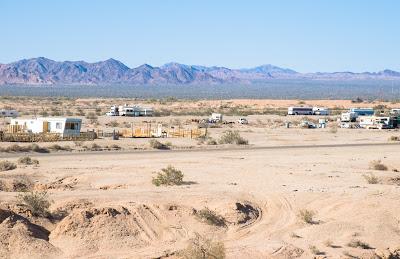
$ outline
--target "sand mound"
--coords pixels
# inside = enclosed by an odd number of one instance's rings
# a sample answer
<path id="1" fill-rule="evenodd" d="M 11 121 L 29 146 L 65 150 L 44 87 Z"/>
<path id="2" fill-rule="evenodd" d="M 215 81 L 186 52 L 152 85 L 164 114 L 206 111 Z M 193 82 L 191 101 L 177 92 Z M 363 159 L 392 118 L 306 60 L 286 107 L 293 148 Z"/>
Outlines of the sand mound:
<path id="1" fill-rule="evenodd" d="M 186 234 L 181 228 L 173 226 L 173 222 L 166 219 L 165 214 L 156 206 L 139 205 L 123 206 L 111 206 L 82 209 L 75 209 L 58 224 L 50 236 L 52 243 L 57 244 L 61 247 L 71 246 L 74 251 L 70 254 L 92 254 L 98 251 L 117 250 L 130 250 L 150 245 L 159 241 L 166 242 L 174 242 L 182 237 Z"/>
<path id="2" fill-rule="evenodd" d="M 55 181 L 48 183 L 42 184 L 44 183 L 37 184 L 35 185 L 35 189 L 38 190 L 71 190 L 75 189 L 75 188 L 78 183 L 78 178 L 74 177 L 64 177 L 60 178 L 55 180 Z"/>
<path id="3" fill-rule="evenodd" d="M 48 242 L 48 238 L 49 232 L 42 227 L 32 223 L 27 219 L 9 210 L 4 209 L 0 209 L 0 254 L 2 258 L 49 258 L 61 253 L 58 249 Z"/>

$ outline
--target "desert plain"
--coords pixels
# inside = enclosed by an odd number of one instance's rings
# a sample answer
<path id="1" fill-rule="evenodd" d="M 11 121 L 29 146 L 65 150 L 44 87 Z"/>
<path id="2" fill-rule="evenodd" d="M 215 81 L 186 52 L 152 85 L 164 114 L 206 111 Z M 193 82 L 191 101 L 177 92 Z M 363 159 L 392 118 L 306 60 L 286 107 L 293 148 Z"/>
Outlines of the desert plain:
<path id="1" fill-rule="evenodd" d="M 47 153 L 10 151 L 6 148 L 14 145 L 27 146 L 32 143 L 1 143 L 0 160 L 17 164 L 15 169 L 0 172 L 0 258 L 190 258 L 185 252 L 197 240 L 218 244 L 227 258 L 400 258 L 400 143 L 392 137 L 400 136 L 399 130 L 342 129 L 337 127 L 337 115 L 329 116 L 328 128 L 308 129 L 299 127 L 299 122 L 306 119 L 315 121 L 319 117 L 286 116 L 282 113 L 288 106 L 299 104 L 299 100 L 276 101 L 272 100 L 187 101 L 171 100 L 164 101 L 88 99 L 82 100 L 31 100 L 6 98 L 1 100 L 1 106 L 15 106 L 19 102 L 24 103 L 22 117 L 31 117 L 45 111 L 48 115 L 80 117 L 84 119 L 84 130 L 122 130 L 124 125 L 150 123 L 191 128 L 212 109 L 227 113 L 223 120 L 236 122 L 238 118 L 247 117 L 249 124 L 224 124 L 208 128 L 208 139 L 172 138 L 156 139 L 163 143 L 168 143 L 169 149 L 161 150 L 152 148 L 147 138 L 121 138 L 116 141 L 108 137 L 82 142 L 36 143 L 52 151 Z M 149 118 L 108 117 L 103 115 L 110 104 L 124 102 L 146 104 L 163 113 Z M 50 203 L 47 216 L 36 216 L 18 197 L 21 185 L 34 192 L 46 192 Z M 397 104 L 381 102 L 354 104 L 347 100 L 331 101 L 301 101 L 302 104 L 319 105 L 339 110 L 355 106 L 366 107 L 395 108 Z M 179 185 L 155 186 L 152 181 L 158 172 L 169 165 L 183 173 L 183 181 Z M 219 140 L 227 130 L 236 131 L 247 141 L 248 145 L 220 144 Z M 18 165 L 18 159 L 24 156 L 39 160 L 37 165 Z M 85 116 L 88 112 L 99 113 L 94 117 Z M 209 218 L 201 216 L 204 211 L 211 213 Z M 290 129 L 285 126 L 288 121 L 292 122 Z M 54 144 L 67 148 L 53 148 Z M 91 149 L 94 143 L 100 148 Z M 223 258 L 211 255 L 206 258 Z M 6 127 L 7 120 L 0 122 Z"/>

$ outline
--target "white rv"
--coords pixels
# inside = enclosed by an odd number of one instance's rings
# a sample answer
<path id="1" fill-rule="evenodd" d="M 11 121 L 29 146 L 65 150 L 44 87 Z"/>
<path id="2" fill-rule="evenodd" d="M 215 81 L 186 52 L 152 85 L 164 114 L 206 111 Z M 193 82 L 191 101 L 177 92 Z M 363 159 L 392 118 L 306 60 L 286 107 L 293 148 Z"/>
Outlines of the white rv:
<path id="1" fill-rule="evenodd" d="M 391 109 L 390 114 L 395 115 L 400 115 L 400 109 L 398 108 L 393 108 L 395 109 Z"/>
<path id="2" fill-rule="evenodd" d="M 11 110 L 3 109 L 1 110 L 0 111 L 0 117 L 14 117 L 12 118 L 18 117 L 19 113 L 15 110 Z"/>
<path id="3" fill-rule="evenodd" d="M 126 105 L 120 106 L 113 106 L 111 107 L 109 112 L 106 113 L 106 115 L 111 116 L 129 116 L 133 117 L 144 116 L 152 116 L 153 112 L 152 108 L 146 108 L 138 106 L 124 104 Z"/>
<path id="4" fill-rule="evenodd" d="M 360 126 L 364 128 L 373 128 L 377 129 L 390 128 L 391 126 L 391 122 L 390 117 L 386 117 L 368 116 L 361 116 L 360 119 Z"/>
<path id="5" fill-rule="evenodd" d="M 215 122 L 221 122 L 223 119 L 223 115 L 219 113 L 212 113 L 210 120 L 210 121 Z"/>
<path id="6" fill-rule="evenodd" d="M 41 117 L 43 118 L 29 119 L 12 119 L 9 125 L 21 125 L 23 131 L 30 133 L 56 133 L 61 134 L 62 137 L 67 136 L 79 136 L 81 128 L 82 120 L 77 118 L 65 118 L 47 117 L 49 118 Z"/>
<path id="7" fill-rule="evenodd" d="M 288 110 L 288 115 L 313 115 L 313 107 L 289 107 Z"/>
<path id="8" fill-rule="evenodd" d="M 313 114 L 316 115 L 329 115 L 329 110 L 327 108 L 319 107 L 313 107 Z"/>
<path id="9" fill-rule="evenodd" d="M 347 113 L 342 113 L 341 116 L 341 122 L 355 122 L 358 116 L 358 114 L 354 112 L 345 112 Z"/>

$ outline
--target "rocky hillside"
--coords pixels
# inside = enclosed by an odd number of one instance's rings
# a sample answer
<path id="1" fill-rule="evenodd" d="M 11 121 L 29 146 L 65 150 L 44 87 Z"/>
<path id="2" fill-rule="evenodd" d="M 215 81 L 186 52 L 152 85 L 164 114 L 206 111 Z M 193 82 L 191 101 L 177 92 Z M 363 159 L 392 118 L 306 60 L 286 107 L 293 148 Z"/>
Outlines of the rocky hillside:
<path id="1" fill-rule="evenodd" d="M 265 65 L 247 69 L 231 69 L 223 67 L 210 67 L 191 65 L 187 65 L 176 63 L 169 63 L 159 67 L 155 67 L 145 64 L 135 68 L 130 68 L 119 61 L 112 59 L 94 63 L 90 63 L 83 61 L 70 61 L 58 62 L 42 57 L 37 58 L 27 59 L 7 64 L 0 64 L 0 85 L 20 84 L 25 85 L 95 85 L 114 84 L 137 85 L 149 84 L 156 85 L 169 84 L 173 85 L 188 84 L 225 84 L 238 83 L 249 84 L 268 80 L 281 79 L 340 80 L 358 80 L 377 79 L 381 80 L 390 79 L 400 80 L 400 73 L 392 70 L 386 70 L 379 72 L 354 73 L 350 72 L 322 73 L 314 73 L 302 74 L 290 69 L 277 67 L 272 65 Z"/>

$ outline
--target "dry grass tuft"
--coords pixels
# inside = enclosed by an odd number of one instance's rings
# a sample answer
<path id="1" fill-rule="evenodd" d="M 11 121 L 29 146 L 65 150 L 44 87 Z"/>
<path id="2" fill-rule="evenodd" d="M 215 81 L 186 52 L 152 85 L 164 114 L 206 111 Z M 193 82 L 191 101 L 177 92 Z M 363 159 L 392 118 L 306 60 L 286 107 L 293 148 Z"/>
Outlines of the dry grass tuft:
<path id="1" fill-rule="evenodd" d="M 4 161 L 0 161 L 0 171 L 7 171 L 16 169 L 17 167 L 15 163 L 5 160 Z"/>
<path id="2" fill-rule="evenodd" d="M 216 242 L 206 238 L 202 237 L 198 234 L 196 234 L 196 237 L 192 239 L 186 249 L 182 250 L 179 254 L 179 257 L 186 259 L 224 259 L 226 256 L 225 247 L 222 242 Z"/>
<path id="3" fill-rule="evenodd" d="M 369 184 L 378 184 L 379 182 L 378 176 L 377 178 L 375 175 L 371 174 L 369 175 L 363 175 L 363 176 L 368 183 Z"/>
<path id="4" fill-rule="evenodd" d="M 299 216 L 305 223 L 310 224 L 315 224 L 316 222 L 314 221 L 314 217 L 316 213 L 313 211 L 305 209 L 301 210 L 300 209 Z"/>
<path id="5" fill-rule="evenodd" d="M 196 214 L 197 218 L 204 222 L 208 223 L 207 224 L 216 226 L 225 227 L 226 225 L 226 221 L 223 217 L 219 215 L 214 211 L 211 210 L 207 208 L 205 208 L 198 211 L 195 211 L 195 216 Z"/>
<path id="6" fill-rule="evenodd" d="M 389 168 L 380 161 L 382 160 L 374 160 L 370 162 L 370 169 L 383 171 L 387 171 L 388 169 Z"/>

